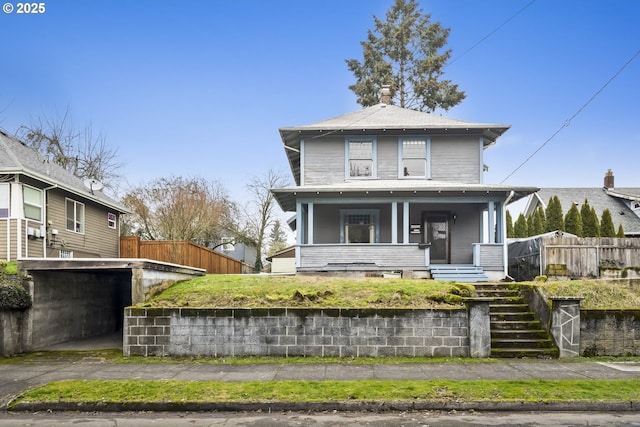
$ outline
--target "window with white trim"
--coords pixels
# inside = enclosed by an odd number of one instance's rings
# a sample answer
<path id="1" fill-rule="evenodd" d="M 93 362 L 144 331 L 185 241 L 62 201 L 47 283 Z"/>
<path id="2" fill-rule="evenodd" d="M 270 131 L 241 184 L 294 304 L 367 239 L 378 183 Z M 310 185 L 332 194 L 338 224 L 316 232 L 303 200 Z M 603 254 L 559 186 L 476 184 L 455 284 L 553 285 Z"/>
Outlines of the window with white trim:
<path id="1" fill-rule="evenodd" d="M 0 218 L 9 218 L 9 184 L 5 183 L 0 183 Z"/>
<path id="2" fill-rule="evenodd" d="M 43 194 L 42 190 L 35 188 L 23 185 L 23 200 L 24 214 L 25 218 L 30 219 L 37 221 L 42 222 L 43 210 Z"/>
<path id="3" fill-rule="evenodd" d="M 379 223 L 378 219 L 379 215 L 377 210 L 361 210 L 342 210 L 341 213 L 341 241 L 348 244 L 359 243 L 377 243 L 379 240 Z"/>
<path id="4" fill-rule="evenodd" d="M 83 203 L 78 202 L 71 199 L 66 199 L 66 229 L 73 232 L 82 234 L 84 233 L 85 215 L 85 207 Z"/>
<path id="5" fill-rule="evenodd" d="M 427 178 L 427 144 L 425 138 L 403 138 L 401 142 L 401 165 L 402 177 L 411 178 Z"/>
<path id="6" fill-rule="evenodd" d="M 108 213 L 108 228 L 115 229 L 117 228 L 117 218 L 116 214 L 112 213 Z"/>
<path id="7" fill-rule="evenodd" d="M 59 258 L 73 258 L 73 251 L 70 250 L 60 249 L 59 254 Z"/>
<path id="8" fill-rule="evenodd" d="M 222 237 L 221 241 L 222 245 L 222 251 L 226 252 L 230 252 L 235 250 L 234 241 L 235 240 L 229 237 Z"/>
<path id="9" fill-rule="evenodd" d="M 374 141 L 370 139 L 361 139 L 353 140 L 347 140 L 348 158 L 348 176 L 351 178 L 362 178 L 373 177 L 375 176 L 374 169 L 375 165 L 374 160 Z"/>

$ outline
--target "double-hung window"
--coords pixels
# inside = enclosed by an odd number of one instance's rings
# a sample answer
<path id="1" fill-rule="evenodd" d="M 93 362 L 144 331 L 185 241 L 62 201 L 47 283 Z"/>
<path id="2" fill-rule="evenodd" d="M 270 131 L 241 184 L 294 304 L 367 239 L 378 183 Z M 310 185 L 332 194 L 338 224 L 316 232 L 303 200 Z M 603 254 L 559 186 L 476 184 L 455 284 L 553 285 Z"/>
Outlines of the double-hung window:
<path id="1" fill-rule="evenodd" d="M 66 199 L 66 229 L 73 232 L 80 233 L 80 234 L 84 233 L 85 215 L 85 208 L 84 204 L 75 201 L 70 199 Z"/>
<path id="2" fill-rule="evenodd" d="M 372 139 L 362 139 L 351 139 L 347 140 L 348 160 L 347 169 L 348 167 L 348 177 L 353 178 L 366 178 L 375 177 L 375 141 Z"/>
<path id="3" fill-rule="evenodd" d="M 37 221 L 42 222 L 43 218 L 43 194 L 42 190 L 27 186 L 23 185 L 23 200 L 24 214 L 25 218 Z"/>
<path id="4" fill-rule="evenodd" d="M 0 218 L 9 218 L 9 184 L 5 183 L 0 183 Z"/>
<path id="5" fill-rule="evenodd" d="M 412 138 L 402 138 L 401 143 L 401 176 L 407 178 L 428 178 L 427 167 L 427 140 L 423 137 L 414 137 Z"/>

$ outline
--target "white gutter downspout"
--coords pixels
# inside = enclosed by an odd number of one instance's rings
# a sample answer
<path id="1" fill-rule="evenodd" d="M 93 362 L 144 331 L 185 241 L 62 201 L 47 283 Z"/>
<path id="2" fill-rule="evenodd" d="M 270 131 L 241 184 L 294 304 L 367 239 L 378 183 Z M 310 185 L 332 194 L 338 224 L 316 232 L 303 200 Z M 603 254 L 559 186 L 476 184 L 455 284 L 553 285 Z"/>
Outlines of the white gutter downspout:
<path id="1" fill-rule="evenodd" d="M 510 201 L 515 195 L 515 191 L 511 190 L 502 207 L 502 216 L 503 238 L 503 262 L 504 274 L 506 278 L 510 278 L 508 271 L 508 250 L 506 222 L 506 216 L 507 206 Z"/>
<path id="2" fill-rule="evenodd" d="M 44 234 L 43 243 L 43 257 L 47 259 L 47 245 L 48 235 L 47 231 L 48 227 L 47 221 L 48 201 L 47 192 L 52 189 L 58 188 L 58 185 L 52 185 L 52 186 L 44 188 L 43 191 L 44 200 L 43 213 Z"/>

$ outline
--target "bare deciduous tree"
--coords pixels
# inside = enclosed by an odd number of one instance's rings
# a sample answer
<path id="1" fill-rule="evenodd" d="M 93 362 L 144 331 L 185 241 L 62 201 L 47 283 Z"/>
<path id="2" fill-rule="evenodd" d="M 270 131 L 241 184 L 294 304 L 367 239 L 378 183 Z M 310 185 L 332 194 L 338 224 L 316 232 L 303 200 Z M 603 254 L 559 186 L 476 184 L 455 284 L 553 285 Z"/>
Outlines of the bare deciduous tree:
<path id="1" fill-rule="evenodd" d="M 256 260 L 254 267 L 254 271 L 259 272 L 263 269 L 262 255 L 265 250 L 267 232 L 274 222 L 274 205 L 275 199 L 271 189 L 285 186 L 287 181 L 283 173 L 269 169 L 264 175 L 253 177 L 251 181 L 247 184 L 247 188 L 250 193 L 252 198 L 246 215 L 243 233 L 249 242 L 255 245 L 257 251 Z"/>
<path id="2" fill-rule="evenodd" d="M 233 214 L 236 210 L 234 203 L 229 199 L 222 184 L 217 181 L 208 181 L 203 178 L 194 178 L 172 177 L 170 178 L 160 178 L 131 190 L 123 197 L 123 204 L 131 209 L 132 214 L 125 218 L 123 228 L 126 234 L 137 235 L 149 240 L 187 240 L 208 247 L 218 245 L 222 236 L 235 228 L 233 221 Z"/>
<path id="3" fill-rule="evenodd" d="M 16 133 L 16 137 L 32 147 L 51 161 L 61 166 L 69 172 L 82 179 L 91 178 L 101 181 L 108 188 L 113 189 L 120 177 L 118 172 L 122 165 L 117 160 L 117 150 L 106 143 L 106 138 L 102 133 L 94 134 L 92 126 L 88 125 L 81 129 L 74 127 L 68 108 L 63 115 L 52 118 L 46 116 L 27 126 L 21 126 Z"/>

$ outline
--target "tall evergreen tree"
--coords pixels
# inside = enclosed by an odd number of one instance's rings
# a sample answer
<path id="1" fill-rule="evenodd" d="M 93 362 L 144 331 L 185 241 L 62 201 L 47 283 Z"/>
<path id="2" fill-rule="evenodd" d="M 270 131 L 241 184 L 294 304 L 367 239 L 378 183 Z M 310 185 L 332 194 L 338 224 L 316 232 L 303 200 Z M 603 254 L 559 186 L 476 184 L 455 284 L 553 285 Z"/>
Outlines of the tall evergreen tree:
<path id="1" fill-rule="evenodd" d="M 529 236 L 528 230 L 528 226 L 526 217 L 521 213 L 516 221 L 514 225 L 514 237 L 517 238 L 524 238 Z"/>
<path id="2" fill-rule="evenodd" d="M 614 226 L 611 214 L 609 210 L 610 209 L 606 209 L 602 212 L 601 221 L 600 233 L 602 237 L 615 237 L 616 235 Z"/>
<path id="3" fill-rule="evenodd" d="M 513 222 L 511 214 L 509 210 L 506 210 L 506 224 L 507 238 L 511 238 L 515 237 L 514 235 L 514 231 Z"/>
<path id="4" fill-rule="evenodd" d="M 582 219 L 579 211 L 576 204 L 572 204 L 571 208 L 570 208 L 565 217 L 564 222 L 564 230 L 568 233 L 575 234 L 576 236 L 583 237 L 583 232 Z"/>
<path id="5" fill-rule="evenodd" d="M 556 196 L 552 196 L 549 201 L 545 212 L 546 220 L 546 224 L 545 231 L 549 232 L 558 230 L 563 231 L 564 229 L 564 224 L 562 207 L 559 198 Z"/>
<path id="6" fill-rule="evenodd" d="M 582 219 L 582 229 L 584 237 L 599 237 L 599 228 L 598 219 L 593 208 L 591 208 L 589 204 L 587 198 L 582 205 L 580 210 L 580 214 Z"/>
<path id="7" fill-rule="evenodd" d="M 392 104 L 421 111 L 432 112 L 439 108 L 446 110 L 460 103 L 465 97 L 464 92 L 458 90 L 458 85 L 442 79 L 444 66 L 451 56 L 451 50 L 443 50 L 446 45 L 450 30 L 439 23 L 431 23 L 429 14 L 425 14 L 415 0 L 396 0 L 388 10 L 384 21 L 374 16 L 374 30 L 368 30 L 367 41 L 360 42 L 363 48 L 363 61 L 352 59 L 346 60 L 347 66 L 356 78 L 356 83 L 348 87 L 357 95 L 357 102 L 365 108 L 379 103 L 379 94 L 383 85 L 391 85 Z"/>
<path id="8" fill-rule="evenodd" d="M 540 205 L 535 211 L 533 215 L 532 226 L 529 230 L 530 235 L 539 235 L 545 233 L 545 222 L 544 211 Z"/>
<path id="9" fill-rule="evenodd" d="M 620 224 L 617 232 L 616 237 L 621 238 L 625 238 L 625 236 L 622 224 Z"/>

